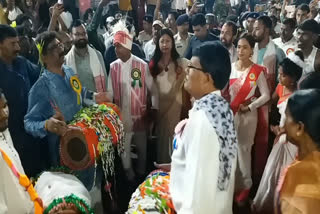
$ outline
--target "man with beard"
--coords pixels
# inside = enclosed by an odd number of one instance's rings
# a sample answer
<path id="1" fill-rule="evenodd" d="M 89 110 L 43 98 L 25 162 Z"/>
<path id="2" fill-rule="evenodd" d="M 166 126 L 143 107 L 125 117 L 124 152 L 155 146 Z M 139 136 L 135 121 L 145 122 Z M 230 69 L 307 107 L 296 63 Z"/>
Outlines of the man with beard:
<path id="1" fill-rule="evenodd" d="M 253 36 L 256 41 L 256 44 L 254 49 L 253 58 L 252 58 L 254 63 L 265 66 L 267 69 L 267 79 L 270 91 L 273 93 L 276 85 L 277 73 L 279 64 L 286 56 L 282 50 L 276 46 L 272 40 L 271 41 L 270 35 L 272 27 L 272 20 L 267 16 L 261 16 L 255 21 L 254 25 Z"/>
<path id="2" fill-rule="evenodd" d="M 273 39 L 273 41 L 277 46 L 283 50 L 286 55 L 297 50 L 297 41 L 293 34 L 295 30 L 295 26 L 296 24 L 294 19 L 290 18 L 287 18 L 281 25 L 281 29 L 280 38 Z"/>
<path id="3" fill-rule="evenodd" d="M 176 49 L 180 56 L 181 57 L 183 57 L 185 53 L 188 46 L 190 40 L 192 36 L 192 34 L 188 32 L 189 26 L 189 16 L 186 14 L 184 14 L 179 16 L 176 23 L 177 25 L 178 33 L 175 35 L 174 36 Z"/>
<path id="4" fill-rule="evenodd" d="M 319 25 L 316 21 L 312 19 L 308 19 L 303 22 L 299 27 L 298 25 L 297 33 L 298 47 L 303 53 L 304 57 L 304 61 L 306 65 L 304 69 L 303 74 L 304 75 L 313 71 L 320 71 L 320 51 L 313 45 L 314 43 L 317 39 L 320 32 Z"/>
<path id="5" fill-rule="evenodd" d="M 88 45 L 88 35 L 86 31 L 85 27 L 81 20 L 76 20 L 72 26 L 72 31 L 73 47 L 66 56 L 66 65 L 70 66 L 76 74 L 78 74 L 80 80 L 85 87 L 92 91 L 101 92 L 106 92 L 106 85 L 107 77 L 105 65 L 103 58 L 100 52 L 96 50 Z"/>
<path id="6" fill-rule="evenodd" d="M 34 65 L 24 58 L 25 57 L 17 56 L 20 50 L 19 41 L 16 30 L 6 25 L 0 25 L 0 88 L 2 89 L 7 101 L 10 113 L 8 125 L 15 149 L 18 151 L 26 173 L 29 176 L 34 176 L 39 173 L 47 167 L 45 159 L 46 155 L 46 144 L 35 139 L 31 136 L 27 134 L 24 128 L 23 119 L 27 111 L 28 103 L 28 94 L 30 89 L 39 77 L 40 68 Z"/>
<path id="7" fill-rule="evenodd" d="M 237 52 L 235 47 L 233 43 L 235 41 L 237 34 L 237 27 L 235 23 L 231 21 L 227 21 L 223 26 L 221 30 L 220 37 L 221 42 L 223 43 L 228 50 L 230 54 L 230 57 L 231 63 L 235 62 L 237 59 Z"/>

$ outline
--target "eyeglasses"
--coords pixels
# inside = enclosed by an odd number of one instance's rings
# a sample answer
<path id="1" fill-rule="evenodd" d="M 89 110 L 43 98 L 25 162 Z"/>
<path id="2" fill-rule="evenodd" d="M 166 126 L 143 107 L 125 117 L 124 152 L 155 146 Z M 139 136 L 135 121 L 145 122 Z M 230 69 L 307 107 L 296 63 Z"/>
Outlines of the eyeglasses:
<path id="1" fill-rule="evenodd" d="M 203 69 L 195 67 L 190 64 L 188 66 L 187 64 L 187 69 L 193 69 L 203 71 Z"/>
<path id="2" fill-rule="evenodd" d="M 64 48 L 64 47 L 63 43 L 59 42 L 59 43 L 53 45 L 49 48 L 47 49 L 50 50 L 54 50 L 58 48 L 59 47 Z"/>

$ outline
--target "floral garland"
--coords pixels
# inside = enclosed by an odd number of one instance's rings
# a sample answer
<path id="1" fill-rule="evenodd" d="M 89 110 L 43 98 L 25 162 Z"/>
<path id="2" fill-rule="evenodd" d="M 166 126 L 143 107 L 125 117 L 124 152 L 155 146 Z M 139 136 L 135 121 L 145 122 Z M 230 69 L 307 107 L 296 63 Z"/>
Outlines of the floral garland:
<path id="1" fill-rule="evenodd" d="M 59 213 L 60 211 L 68 208 L 69 209 L 77 209 L 79 210 L 81 214 L 94 214 L 93 210 L 90 207 L 86 202 L 86 201 L 80 198 L 73 194 L 70 195 L 63 198 L 60 198 L 54 199 L 52 203 L 45 209 L 44 214 L 52 214 Z"/>
<path id="2" fill-rule="evenodd" d="M 124 129 L 123 124 L 118 114 L 113 109 L 106 104 L 101 104 L 99 105 L 95 105 L 85 108 L 81 109 L 75 116 L 73 121 L 71 121 L 70 125 L 75 125 L 78 123 L 84 123 L 88 127 L 94 129 L 97 135 L 99 140 L 97 149 L 101 158 L 104 172 L 106 177 L 114 175 L 114 170 L 115 150 L 114 146 L 117 146 L 117 151 L 120 156 L 124 151 Z"/>
<path id="3" fill-rule="evenodd" d="M 169 173 L 163 172 L 156 172 L 148 176 L 146 180 L 141 184 L 133 195 L 129 205 L 129 210 L 133 211 L 128 213 L 138 214 L 142 213 L 143 214 L 149 211 L 155 211 L 160 213 L 169 214 L 175 214 L 174 207 L 171 198 L 169 190 L 169 183 L 170 177 Z"/>

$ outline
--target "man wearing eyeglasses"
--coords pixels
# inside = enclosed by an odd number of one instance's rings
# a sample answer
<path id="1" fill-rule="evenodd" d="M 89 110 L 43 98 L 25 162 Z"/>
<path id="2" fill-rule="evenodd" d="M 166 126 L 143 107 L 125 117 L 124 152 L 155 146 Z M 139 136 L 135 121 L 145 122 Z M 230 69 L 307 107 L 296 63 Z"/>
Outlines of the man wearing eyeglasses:
<path id="1" fill-rule="evenodd" d="M 72 31 L 73 47 L 65 57 L 66 65 L 71 67 L 78 76 L 83 85 L 87 88 L 92 91 L 99 92 L 106 92 L 106 85 L 107 77 L 105 64 L 101 53 L 90 46 L 88 40 L 88 35 L 85 28 L 83 24 L 80 20 L 76 20 L 72 26 Z"/>

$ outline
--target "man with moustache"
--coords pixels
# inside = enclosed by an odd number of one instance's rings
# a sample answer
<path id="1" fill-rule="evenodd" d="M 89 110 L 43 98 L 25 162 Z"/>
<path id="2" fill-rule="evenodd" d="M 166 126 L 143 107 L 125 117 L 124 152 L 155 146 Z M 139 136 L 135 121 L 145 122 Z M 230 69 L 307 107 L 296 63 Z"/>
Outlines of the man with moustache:
<path id="1" fill-rule="evenodd" d="M 277 46 L 283 50 L 286 55 L 297 50 L 297 41 L 293 34 L 295 30 L 296 23 L 294 19 L 290 18 L 287 18 L 281 25 L 281 29 L 280 38 L 273 39 L 273 41 Z"/>
<path id="2" fill-rule="evenodd" d="M 271 39 L 272 20 L 267 16 L 261 16 L 254 22 L 254 28 L 252 34 L 256 42 L 252 59 L 254 63 L 265 66 L 267 69 L 267 79 L 270 91 L 273 93 L 276 85 L 278 68 L 279 64 L 286 56 L 282 50 L 277 46 L 274 43 Z"/>
<path id="3" fill-rule="evenodd" d="M 306 66 L 303 71 L 303 75 L 305 75 L 311 72 L 316 71 L 320 71 L 320 51 L 313 45 L 314 43 L 317 39 L 320 32 L 319 25 L 316 21 L 312 19 L 307 19 L 309 20 L 306 20 L 298 27 L 297 32 L 298 47 L 303 53 L 304 57 L 304 61 Z"/>
<path id="4" fill-rule="evenodd" d="M 32 137 L 31 135 L 27 134 L 24 128 L 23 119 L 27 111 L 28 103 L 28 94 L 30 89 L 39 77 L 40 68 L 31 63 L 22 56 L 18 56 L 20 49 L 18 35 L 14 28 L 7 25 L 0 25 L 0 87 L 7 100 L 10 113 L 8 121 L 8 126 L 13 142 L 15 148 L 19 154 L 25 171 L 28 176 L 34 176 L 42 171 L 47 167 L 45 159 L 46 155 L 46 144 Z"/>
<path id="5" fill-rule="evenodd" d="M 236 38 L 237 34 L 237 27 L 235 23 L 231 21 L 227 21 L 222 27 L 220 35 L 220 39 L 221 41 L 228 50 L 230 54 L 230 58 L 232 64 L 233 63 L 237 60 L 237 52 L 235 47 L 234 44 L 233 44 Z"/>
<path id="6" fill-rule="evenodd" d="M 72 26 L 72 32 L 73 46 L 65 58 L 67 66 L 71 67 L 76 74 L 78 74 L 80 80 L 85 87 L 92 91 L 99 92 L 106 92 L 106 85 L 107 77 L 105 65 L 103 58 L 100 52 L 96 50 L 88 45 L 88 35 L 85 27 L 81 20 L 76 20 Z"/>

